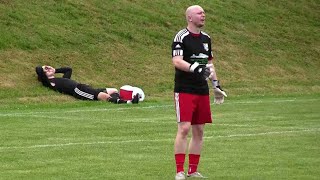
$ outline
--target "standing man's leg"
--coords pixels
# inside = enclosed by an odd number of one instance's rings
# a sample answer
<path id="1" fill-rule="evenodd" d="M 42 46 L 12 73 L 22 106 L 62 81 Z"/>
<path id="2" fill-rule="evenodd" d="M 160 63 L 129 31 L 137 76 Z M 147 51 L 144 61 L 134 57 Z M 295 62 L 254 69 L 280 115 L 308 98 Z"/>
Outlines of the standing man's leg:
<path id="1" fill-rule="evenodd" d="M 191 125 L 191 123 L 189 122 L 181 122 L 179 123 L 178 124 L 178 129 L 175 141 L 174 149 L 176 165 L 176 171 L 177 173 L 182 172 L 184 172 L 184 166 L 185 158 L 187 147 L 187 138 Z"/>
<path id="2" fill-rule="evenodd" d="M 204 124 L 200 124 L 202 125 L 192 125 L 192 137 L 190 141 L 189 148 L 189 163 L 188 174 L 193 174 L 191 173 L 197 172 L 197 168 L 199 163 L 200 157 L 201 152 L 203 143 L 203 136 Z"/>
<path id="3" fill-rule="evenodd" d="M 189 146 L 189 164 L 187 176 L 191 177 L 206 178 L 198 172 L 198 166 L 202 149 L 203 145 L 204 128 L 206 123 L 212 123 L 211 113 L 210 106 L 210 100 L 208 95 L 204 95 L 206 96 L 198 96 L 197 99 L 197 107 L 198 107 L 194 113 L 194 118 L 192 122 L 192 137 Z"/>
<path id="4" fill-rule="evenodd" d="M 178 125 L 178 129 L 175 141 L 174 149 L 176 165 L 176 180 L 181 180 L 185 179 L 184 167 L 185 157 L 187 152 L 188 146 L 188 140 L 187 140 L 189 132 L 191 129 L 191 123 L 193 119 L 193 112 L 196 110 L 193 108 L 197 107 L 194 104 L 195 100 L 195 96 L 191 94 L 185 93 L 175 93 L 175 103 L 176 113 Z"/>

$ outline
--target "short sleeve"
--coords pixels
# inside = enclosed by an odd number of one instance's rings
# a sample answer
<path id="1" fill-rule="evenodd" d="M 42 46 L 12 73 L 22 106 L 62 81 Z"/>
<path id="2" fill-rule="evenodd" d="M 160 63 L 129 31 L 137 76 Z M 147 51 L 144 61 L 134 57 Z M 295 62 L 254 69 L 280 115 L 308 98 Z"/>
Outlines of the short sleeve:
<path id="1" fill-rule="evenodd" d="M 183 43 L 179 42 L 173 42 L 172 45 L 172 57 L 177 56 L 183 56 Z"/>

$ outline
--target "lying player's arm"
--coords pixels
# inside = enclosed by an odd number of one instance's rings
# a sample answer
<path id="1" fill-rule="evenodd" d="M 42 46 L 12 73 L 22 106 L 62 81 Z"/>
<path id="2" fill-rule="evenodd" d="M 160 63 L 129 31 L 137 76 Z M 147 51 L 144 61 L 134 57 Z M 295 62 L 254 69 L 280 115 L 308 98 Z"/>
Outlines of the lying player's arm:
<path id="1" fill-rule="evenodd" d="M 72 73 L 72 68 L 70 67 L 60 67 L 62 68 L 57 68 L 56 71 L 56 73 L 63 73 L 63 78 L 69 78 L 70 80 Z"/>

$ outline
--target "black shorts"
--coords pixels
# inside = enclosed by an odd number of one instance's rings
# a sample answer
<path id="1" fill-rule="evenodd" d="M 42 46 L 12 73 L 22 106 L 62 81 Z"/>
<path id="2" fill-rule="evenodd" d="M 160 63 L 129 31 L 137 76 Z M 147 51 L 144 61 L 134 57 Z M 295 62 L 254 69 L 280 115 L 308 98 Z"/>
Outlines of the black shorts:
<path id="1" fill-rule="evenodd" d="M 78 99 L 85 100 L 98 100 L 98 95 L 101 91 L 102 90 L 95 89 L 88 85 L 84 84 L 78 84 L 74 90 L 73 96 Z"/>

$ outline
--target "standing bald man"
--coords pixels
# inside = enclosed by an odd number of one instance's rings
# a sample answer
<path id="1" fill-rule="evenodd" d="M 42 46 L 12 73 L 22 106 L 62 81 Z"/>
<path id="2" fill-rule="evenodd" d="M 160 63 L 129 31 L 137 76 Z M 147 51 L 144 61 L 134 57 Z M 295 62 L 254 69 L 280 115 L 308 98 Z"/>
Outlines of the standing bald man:
<path id="1" fill-rule="evenodd" d="M 222 104 L 226 95 L 219 85 L 214 67 L 212 63 L 213 59 L 210 36 L 201 30 L 205 23 L 205 13 L 202 7 L 198 5 L 194 5 L 187 8 L 186 13 L 187 27 L 179 31 L 175 36 L 172 45 L 172 59 L 175 70 L 175 77 L 174 96 L 176 112 L 177 124 L 178 128 L 175 141 L 174 148 L 176 167 L 176 180 L 182 180 L 186 178 L 184 170 L 184 165 L 186 153 L 188 149 L 189 164 L 187 173 L 187 177 L 191 177 L 206 178 L 197 171 L 203 143 L 204 125 L 207 123 L 212 123 L 210 104 L 208 81 L 209 78 L 213 85 L 215 97 L 215 103 Z M 188 142 L 187 139 L 190 129 L 192 133 L 188 148 Z"/>

